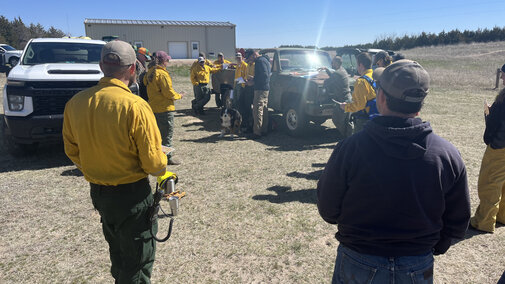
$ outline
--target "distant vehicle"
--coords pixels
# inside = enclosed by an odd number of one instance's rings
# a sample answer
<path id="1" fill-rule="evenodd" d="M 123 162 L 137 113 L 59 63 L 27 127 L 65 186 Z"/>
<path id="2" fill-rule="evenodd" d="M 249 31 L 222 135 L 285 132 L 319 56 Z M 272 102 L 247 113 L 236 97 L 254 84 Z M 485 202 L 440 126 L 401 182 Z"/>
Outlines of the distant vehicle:
<path id="1" fill-rule="evenodd" d="M 109 42 L 115 40 L 119 38 L 119 36 L 103 36 L 102 39 L 102 41 L 107 42 Z"/>
<path id="2" fill-rule="evenodd" d="M 3 90 L 3 98 L 4 118 L 2 122 L 4 144 L 12 154 L 30 153 L 36 149 L 38 143 L 56 140 L 61 140 L 63 113 L 66 102 L 79 91 L 95 85 L 103 76 L 99 66 L 101 50 L 105 42 L 97 40 L 53 38 L 40 38 L 30 40 L 27 45 L 19 63 L 13 67 L 8 76 L 6 85 Z"/>
<path id="3" fill-rule="evenodd" d="M 4 60 L 5 60 L 4 64 L 9 63 L 12 67 L 18 63 L 23 51 L 21 50 L 17 50 L 11 46 L 6 44 L 0 44 L 0 54 L 3 54 Z"/>
<path id="4" fill-rule="evenodd" d="M 275 48 L 261 50 L 260 54 L 269 56 L 272 64 L 272 73 L 270 81 L 270 88 L 268 106 L 278 112 L 282 112 L 285 126 L 288 134 L 295 136 L 302 135 L 310 120 L 316 124 L 321 124 L 331 117 L 336 106 L 336 104 L 328 93 L 324 86 L 324 81 L 329 78 L 325 71 L 317 71 L 321 67 L 331 68 L 331 59 L 328 53 L 322 50 L 307 49 L 299 48 Z"/>

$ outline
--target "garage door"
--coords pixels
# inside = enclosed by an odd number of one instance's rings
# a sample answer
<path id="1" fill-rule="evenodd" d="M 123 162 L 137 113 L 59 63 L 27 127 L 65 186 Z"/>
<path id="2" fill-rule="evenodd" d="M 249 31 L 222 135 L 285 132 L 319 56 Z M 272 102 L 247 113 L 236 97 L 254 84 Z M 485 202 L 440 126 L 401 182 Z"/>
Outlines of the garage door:
<path id="1" fill-rule="evenodd" d="M 187 42 L 168 42 L 168 52 L 171 57 L 175 59 L 184 59 L 188 58 L 187 53 Z"/>

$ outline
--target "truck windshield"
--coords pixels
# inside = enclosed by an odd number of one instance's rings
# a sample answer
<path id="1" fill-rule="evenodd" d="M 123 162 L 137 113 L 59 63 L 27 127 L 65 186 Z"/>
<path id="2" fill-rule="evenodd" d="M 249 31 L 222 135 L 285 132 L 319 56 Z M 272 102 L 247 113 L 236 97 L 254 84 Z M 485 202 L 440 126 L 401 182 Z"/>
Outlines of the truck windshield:
<path id="1" fill-rule="evenodd" d="M 331 68 L 331 59 L 327 52 L 322 51 L 310 50 L 280 50 L 280 62 L 282 70 L 299 69 L 315 69 L 323 67 Z"/>
<path id="2" fill-rule="evenodd" d="M 91 63 L 95 64 L 99 63 L 100 59 L 101 50 L 103 46 L 102 44 L 98 44 L 58 42 L 39 42 L 33 43 L 33 42 L 27 47 L 22 64 L 29 65 L 52 63 Z"/>

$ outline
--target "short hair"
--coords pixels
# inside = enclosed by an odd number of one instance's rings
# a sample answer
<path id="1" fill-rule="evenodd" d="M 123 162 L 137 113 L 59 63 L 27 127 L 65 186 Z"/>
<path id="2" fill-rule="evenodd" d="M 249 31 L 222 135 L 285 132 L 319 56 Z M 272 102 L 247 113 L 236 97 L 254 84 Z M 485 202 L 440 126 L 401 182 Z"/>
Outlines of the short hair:
<path id="1" fill-rule="evenodd" d="M 371 69 L 372 65 L 372 60 L 370 55 L 366 52 L 362 52 L 357 55 L 357 63 L 359 66 L 360 62 L 366 69 Z"/>
<path id="2" fill-rule="evenodd" d="M 115 78 L 122 77 L 131 65 L 125 65 L 127 66 L 106 63 L 102 61 L 101 68 L 102 72 L 103 72 L 105 77 L 113 77 Z M 108 54 L 105 56 L 109 57 L 107 59 L 112 62 L 116 61 L 120 61 L 118 55 L 114 54 Z"/>
<path id="3" fill-rule="evenodd" d="M 407 102 L 391 96 L 385 90 L 381 88 L 386 98 L 386 103 L 389 109 L 392 111 L 404 114 L 412 114 L 416 113 L 420 111 L 423 105 L 423 101 L 419 102 Z M 420 90 L 413 89 L 412 90 L 408 90 L 404 92 L 411 96 L 416 96 L 416 93 Z"/>

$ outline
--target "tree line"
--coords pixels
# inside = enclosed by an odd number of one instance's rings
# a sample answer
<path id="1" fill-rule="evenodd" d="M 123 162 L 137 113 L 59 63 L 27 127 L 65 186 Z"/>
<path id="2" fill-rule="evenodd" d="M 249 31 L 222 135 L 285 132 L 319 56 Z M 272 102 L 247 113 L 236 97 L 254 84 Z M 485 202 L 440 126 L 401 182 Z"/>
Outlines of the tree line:
<path id="1" fill-rule="evenodd" d="M 395 36 L 383 36 L 377 39 L 372 43 L 353 45 L 347 45 L 344 47 L 351 47 L 367 49 L 371 48 L 375 48 L 387 50 L 393 50 L 410 49 L 416 47 L 446 45 L 465 43 L 480 42 L 505 41 L 505 27 L 501 28 L 496 26 L 492 29 L 478 29 L 474 31 L 467 30 L 461 31 L 457 29 L 447 32 L 443 31 L 437 34 L 423 32 L 417 35 L 405 35 L 401 37 Z M 296 47 L 301 48 L 304 46 L 298 45 L 282 45 L 279 47 Z M 335 50 L 338 48 L 328 46 L 326 47 L 322 47 L 323 50 Z M 313 46 L 305 46 L 305 48 L 316 48 Z"/>
<path id="2" fill-rule="evenodd" d="M 65 36 L 65 33 L 59 29 L 57 29 L 52 26 L 47 30 L 40 24 L 35 24 L 31 23 L 27 27 L 20 17 L 14 19 L 10 22 L 5 16 L 0 16 L 0 43 L 4 43 L 12 46 L 17 49 L 23 49 L 28 41 L 32 38 L 39 38 L 43 37 L 47 38 L 51 37 L 58 38 Z"/>

